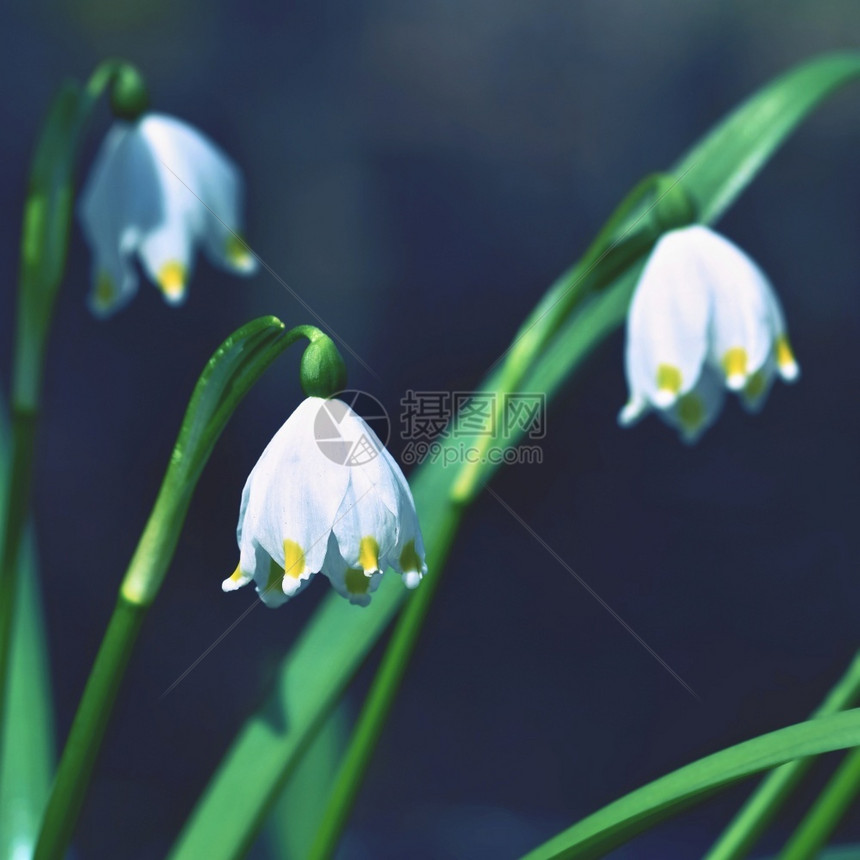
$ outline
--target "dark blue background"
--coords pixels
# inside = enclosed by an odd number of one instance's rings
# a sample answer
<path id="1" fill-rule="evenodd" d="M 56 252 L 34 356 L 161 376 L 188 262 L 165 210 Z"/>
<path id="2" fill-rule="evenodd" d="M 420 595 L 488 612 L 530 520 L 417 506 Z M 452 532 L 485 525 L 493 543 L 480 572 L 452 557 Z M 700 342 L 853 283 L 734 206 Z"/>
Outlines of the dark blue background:
<path id="1" fill-rule="evenodd" d="M 697 448 L 685 449 L 655 418 L 624 432 L 614 422 L 625 397 L 621 336 L 614 337 L 550 411 L 544 465 L 503 470 L 493 485 L 504 499 L 702 696 L 698 704 L 487 494 L 469 518 L 355 812 L 342 857 L 511 858 L 613 798 L 700 755 L 806 717 L 847 664 L 858 644 L 858 361 L 860 253 L 859 94 L 856 88 L 834 98 L 793 138 L 720 226 L 768 271 L 782 298 L 804 377 L 794 389 L 778 385 L 761 416 L 747 417 L 733 402 Z M 0 196 L 0 369 L 8 380 L 21 200 L 32 141 L 50 96 L 66 74 L 82 78 L 105 56 L 121 55 L 139 64 L 150 82 L 155 107 L 198 125 L 243 165 L 248 185 L 248 236 L 253 248 L 383 377 L 380 383 L 351 361 L 351 385 L 374 392 L 394 414 L 405 389 L 469 389 L 501 352 L 551 279 L 576 258 L 620 197 L 643 173 L 666 166 L 716 119 L 771 76 L 818 51 L 858 44 L 860 9 L 852 2 L 758 4 L 615 0 L 431 0 L 110 3 L 102 0 L 7 4 L 0 29 Z M 148 284 L 117 318 L 99 323 L 85 309 L 90 256 L 76 227 L 49 360 L 35 493 L 60 738 L 64 738 L 127 563 L 156 493 L 189 391 L 207 356 L 227 333 L 253 316 L 272 312 L 291 324 L 313 321 L 272 276 L 236 280 L 200 263 L 185 308 L 168 309 Z M 257 455 L 299 398 L 295 355 L 279 362 L 242 406 L 203 475 L 170 576 L 144 630 L 77 837 L 81 858 L 162 857 L 235 731 L 264 694 L 268 676 L 324 590 L 319 585 L 282 610 L 255 612 L 168 698 L 161 692 L 254 600 L 252 593 L 223 597 L 218 584 L 235 566 L 235 521 L 242 484 Z M 743 786 L 658 829 L 616 856 L 669 859 L 699 857 L 749 789 Z M 804 807 L 801 797 L 765 842 L 776 849 Z M 87 144 L 88 161 L 109 121 L 104 109 Z M 859 815 L 839 835 L 860 836 Z"/>

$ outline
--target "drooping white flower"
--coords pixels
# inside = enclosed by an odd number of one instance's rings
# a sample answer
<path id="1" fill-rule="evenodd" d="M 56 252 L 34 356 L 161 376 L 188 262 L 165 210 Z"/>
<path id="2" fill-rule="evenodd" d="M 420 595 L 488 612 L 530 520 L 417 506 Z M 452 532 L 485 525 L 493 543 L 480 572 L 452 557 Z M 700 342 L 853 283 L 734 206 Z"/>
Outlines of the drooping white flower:
<path id="1" fill-rule="evenodd" d="M 166 115 L 149 113 L 132 122 L 116 121 L 106 136 L 81 194 L 80 213 L 83 229 L 94 255 L 90 307 L 97 316 L 107 316 L 126 304 L 137 290 L 138 277 L 133 258 L 137 255 L 148 278 L 160 288 L 167 302 L 177 305 L 184 300 L 198 242 L 214 264 L 241 274 L 253 274 L 258 264 L 241 238 L 243 182 L 237 167 L 214 143 L 187 124 Z"/>
<path id="2" fill-rule="evenodd" d="M 341 595 L 358 605 L 367 605 L 388 566 L 400 573 L 407 588 L 416 588 L 427 569 L 422 537 L 411 492 L 401 470 L 369 425 L 341 400 L 310 397 L 303 401 L 274 436 L 247 479 L 242 496 L 237 533 L 241 561 L 233 574 L 222 582 L 223 591 L 232 591 L 254 580 L 260 597 L 268 606 L 278 606 L 305 587 L 315 573 L 322 572 Z"/>
<path id="3" fill-rule="evenodd" d="M 691 443 L 716 419 L 722 406 L 724 388 L 739 393 L 745 406 L 752 411 L 760 408 L 776 373 L 789 383 L 799 377 L 799 368 L 793 356 L 781 307 L 772 287 L 758 266 L 734 244 L 701 224 L 667 232 L 655 245 L 639 280 L 628 312 L 625 362 L 630 398 L 619 414 L 619 423 L 627 427 L 653 408 Z"/>

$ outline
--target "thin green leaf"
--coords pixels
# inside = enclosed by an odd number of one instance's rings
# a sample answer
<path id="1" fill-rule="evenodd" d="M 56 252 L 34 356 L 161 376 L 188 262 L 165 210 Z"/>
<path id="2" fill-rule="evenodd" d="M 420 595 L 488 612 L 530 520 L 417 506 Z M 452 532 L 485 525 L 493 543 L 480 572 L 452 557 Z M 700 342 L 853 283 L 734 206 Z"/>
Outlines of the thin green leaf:
<path id="1" fill-rule="evenodd" d="M 860 749 L 855 749 L 846 756 L 801 821 L 779 855 L 780 860 L 811 860 L 820 856 L 821 849 L 826 845 L 848 811 L 854 804 L 860 791 Z"/>
<path id="2" fill-rule="evenodd" d="M 238 858 L 249 848 L 277 796 L 322 721 L 404 600 L 400 585 L 386 578 L 368 610 L 357 612 L 334 594 L 325 600 L 283 662 L 278 682 L 268 702 L 241 730 L 185 826 L 172 852 L 173 860 L 191 860 L 203 856 L 215 860 Z M 679 162 L 677 176 L 689 169 L 683 181 L 707 219 L 716 218 L 754 177 L 788 134 L 835 88 L 860 74 L 860 54 L 843 54 L 820 57 L 775 81 L 742 105 Z M 546 392 L 549 398 L 592 350 L 623 321 L 640 263 L 631 261 L 629 270 L 617 277 L 613 265 L 605 268 L 613 280 L 594 284 L 601 289 L 559 332 L 523 382 L 522 390 Z M 448 543 L 462 511 L 449 501 L 455 471 L 443 468 L 441 457 L 417 470 L 412 482 L 432 569 L 434 549 Z M 547 308 L 562 290 L 570 289 L 575 266 L 555 283 L 542 303 Z M 499 379 L 496 372 L 481 387 L 490 391 Z M 633 222 L 625 222 L 618 230 L 622 233 Z M 469 446 L 468 437 L 456 440 Z"/>
<path id="3" fill-rule="evenodd" d="M 690 150 L 674 168 L 676 176 L 684 176 L 684 186 L 699 203 L 701 221 L 712 222 L 719 218 L 753 179 L 789 135 L 823 100 L 860 75 L 860 55 L 853 51 L 821 55 L 788 71 L 744 102 L 699 143 Z"/>
<path id="4" fill-rule="evenodd" d="M 650 783 L 601 809 L 528 854 L 524 860 L 581 860 L 599 857 L 676 812 L 739 780 L 796 759 L 860 745 L 860 708 L 831 716 L 817 718 L 758 737 L 708 756 Z"/>
<path id="5" fill-rule="evenodd" d="M 814 763 L 813 758 L 791 762 L 770 772 L 750 796 L 708 852 L 703 860 L 738 860 L 748 855 L 755 843 Z M 854 658 L 848 669 L 810 717 L 815 718 L 829 715 L 854 706 L 860 697 L 860 652 Z"/>
<path id="6" fill-rule="evenodd" d="M 22 582 L 17 594 L 17 603 L 13 620 L 8 709 L 3 725 L 3 766 L 0 772 L 0 858 L 11 858 L 31 853 L 50 788 L 54 762 L 52 700 L 34 542 L 30 533 L 25 536 L 20 564 Z M 8 490 L 9 459 L 9 439 L 5 416 L 0 410 L 0 489 Z M 0 520 L 5 516 L 6 492 L 0 492 Z"/>

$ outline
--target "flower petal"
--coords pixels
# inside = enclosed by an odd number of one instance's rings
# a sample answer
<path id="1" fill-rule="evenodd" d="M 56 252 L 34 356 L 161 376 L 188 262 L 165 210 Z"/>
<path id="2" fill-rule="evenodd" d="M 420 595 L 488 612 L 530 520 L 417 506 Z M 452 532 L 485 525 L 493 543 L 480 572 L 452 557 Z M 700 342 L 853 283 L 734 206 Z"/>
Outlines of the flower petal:
<path id="1" fill-rule="evenodd" d="M 398 498 L 397 521 L 398 525 L 397 542 L 390 565 L 402 576 L 406 588 L 415 589 L 428 570 L 423 539 L 413 497 L 408 483 L 396 463 L 387 451 L 398 486 Z"/>
<path id="2" fill-rule="evenodd" d="M 773 350 L 772 359 L 782 379 L 787 382 L 794 382 L 800 377 L 800 369 L 796 361 L 789 339 L 783 311 L 779 300 L 774 290 L 770 287 L 767 291 L 767 301 L 773 340 Z"/>
<path id="3" fill-rule="evenodd" d="M 384 570 L 390 554 L 394 551 L 397 539 L 397 520 L 399 489 L 396 476 L 392 468 L 393 461 L 371 427 L 344 402 L 334 399 L 327 401 L 328 412 L 337 426 L 340 437 L 353 445 L 348 458 L 349 484 L 333 524 L 333 533 L 337 539 L 340 553 L 350 567 L 360 567 L 369 575 L 378 570 Z"/>
<path id="4" fill-rule="evenodd" d="M 93 283 L 89 301 L 93 313 L 106 317 L 126 304 L 136 291 L 138 280 L 131 258 L 143 235 L 160 221 L 161 215 L 160 193 L 155 175 L 154 163 L 148 149 L 136 133 L 134 127 L 119 121 L 110 130 L 97 154 L 93 167 L 82 190 L 78 209 L 84 235 L 94 252 Z"/>
<path id="5" fill-rule="evenodd" d="M 240 172 L 230 158 L 209 139 L 187 124 L 162 114 L 149 114 L 140 126 L 141 134 L 146 138 L 158 161 L 161 187 L 167 203 L 167 221 L 176 224 L 183 223 L 193 240 L 199 238 L 212 262 L 234 272 L 250 274 L 257 269 L 257 260 L 241 239 L 243 183 Z"/>
<path id="6" fill-rule="evenodd" d="M 698 226 L 694 230 L 693 240 L 700 256 L 712 294 L 712 314 L 710 360 L 714 366 L 722 368 L 728 388 L 741 391 L 749 377 L 762 367 L 770 352 L 772 335 L 770 297 L 774 294 L 764 274 L 752 260 L 733 243 L 706 227 Z"/>
<path id="7" fill-rule="evenodd" d="M 661 409 L 670 407 L 679 396 L 691 390 L 697 382 L 707 351 L 708 324 L 710 311 L 710 296 L 694 243 L 690 241 L 690 227 L 666 233 L 657 243 L 643 271 L 632 300 L 627 322 L 626 369 L 632 405 L 630 409 L 622 412 L 622 420 L 629 423 L 641 414 L 646 401 Z"/>
<path id="8" fill-rule="evenodd" d="M 306 398 L 277 432 L 261 456 L 247 482 L 247 500 L 243 492 L 244 513 L 238 530 L 243 543 L 252 536 L 279 565 L 287 568 L 286 574 L 300 582 L 321 569 L 333 523 L 348 486 L 349 470 L 334 463 L 319 450 L 314 437 L 314 420 L 324 400 L 320 398 Z"/>

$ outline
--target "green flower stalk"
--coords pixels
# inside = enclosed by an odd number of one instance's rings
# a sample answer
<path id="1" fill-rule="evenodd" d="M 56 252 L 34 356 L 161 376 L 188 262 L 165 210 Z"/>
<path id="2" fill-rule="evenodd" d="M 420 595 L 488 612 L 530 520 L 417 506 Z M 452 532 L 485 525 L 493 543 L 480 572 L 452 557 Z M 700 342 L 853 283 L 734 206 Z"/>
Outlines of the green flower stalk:
<path id="1" fill-rule="evenodd" d="M 302 384 L 319 388 L 328 379 L 341 378 L 330 369 L 343 367 L 342 360 L 328 337 L 312 326 L 300 326 L 287 331 L 279 320 L 269 316 L 248 324 L 229 337 L 210 359 L 192 394 L 159 494 L 120 588 L 117 603 L 97 655 L 63 751 L 34 856 L 40 860 L 57 860 L 64 857 L 76 824 L 122 679 L 147 611 L 157 595 L 170 564 L 196 484 L 221 432 L 241 399 L 273 361 L 290 345 L 304 338 L 324 360 L 303 363 Z"/>
<path id="2" fill-rule="evenodd" d="M 121 79 L 128 83 L 112 95 L 115 106 L 130 110 L 132 97 L 139 102 L 145 89 L 138 72 L 120 61 L 110 61 L 98 66 L 84 90 L 74 82 L 64 84 L 52 104 L 38 141 L 30 175 L 24 210 L 12 395 L 12 469 L 8 509 L 0 530 L 0 720 L 5 713 L 13 607 L 16 603 L 17 567 L 30 498 L 37 417 L 40 407 L 46 346 L 59 287 L 64 273 L 73 199 L 75 161 L 80 142 L 94 106 L 104 91 Z M 137 82 L 135 86 L 128 84 L 133 77 Z"/>
<path id="3" fill-rule="evenodd" d="M 488 429 L 501 425 L 506 395 L 514 392 L 564 324 L 587 299 L 613 281 L 646 255 L 663 232 L 685 226 L 695 220 L 698 208 L 678 177 L 660 172 L 644 177 L 618 205 L 579 261 L 558 279 L 522 325 L 502 358 L 501 377 L 498 383 L 495 414 L 488 418 Z M 489 473 L 483 456 L 492 444 L 492 433 L 484 433 L 479 439 L 475 456 L 463 466 L 452 488 L 452 500 L 462 505 L 472 500 Z"/>

